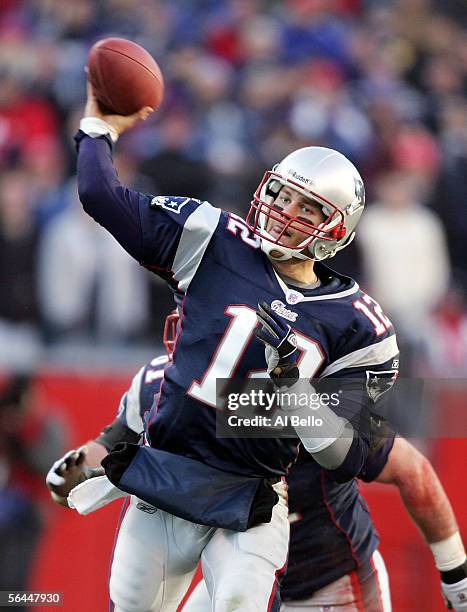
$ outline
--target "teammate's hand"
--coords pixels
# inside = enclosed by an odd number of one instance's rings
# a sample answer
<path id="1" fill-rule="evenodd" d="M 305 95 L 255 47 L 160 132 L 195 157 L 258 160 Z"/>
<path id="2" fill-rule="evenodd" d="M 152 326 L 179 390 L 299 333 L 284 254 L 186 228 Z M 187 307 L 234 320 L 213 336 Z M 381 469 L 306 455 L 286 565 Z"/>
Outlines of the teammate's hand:
<path id="1" fill-rule="evenodd" d="M 451 570 L 451 573 L 456 572 L 458 575 L 454 578 L 458 581 L 450 583 L 447 583 L 442 580 L 441 585 L 443 595 L 445 599 L 447 608 L 459 612 L 467 612 L 467 560 L 464 564 L 455 570 Z M 443 576 L 450 573 L 449 571 L 441 576 Z"/>
<path id="2" fill-rule="evenodd" d="M 46 483 L 54 500 L 61 505 L 67 506 L 66 500 L 69 493 L 75 486 L 87 479 L 105 474 L 103 468 L 90 468 L 84 464 L 87 452 L 87 447 L 83 446 L 79 448 L 71 450 L 53 464 L 46 477 Z"/>
<path id="3" fill-rule="evenodd" d="M 299 378 L 299 373 L 297 363 L 300 353 L 297 347 L 296 336 L 291 327 L 276 314 L 266 302 L 262 302 L 258 307 L 256 314 L 261 327 L 255 334 L 258 339 L 265 344 L 265 355 L 269 374 L 273 380 L 281 379 L 295 380 Z"/>
<path id="4" fill-rule="evenodd" d="M 84 117 L 96 117 L 105 121 L 120 135 L 125 131 L 135 126 L 138 122 L 146 120 L 153 111 L 154 109 L 150 107 L 144 107 L 135 113 L 131 115 L 126 116 L 114 114 L 105 114 L 98 102 L 94 94 L 92 86 L 88 80 L 87 85 L 87 100 L 84 113 Z"/>

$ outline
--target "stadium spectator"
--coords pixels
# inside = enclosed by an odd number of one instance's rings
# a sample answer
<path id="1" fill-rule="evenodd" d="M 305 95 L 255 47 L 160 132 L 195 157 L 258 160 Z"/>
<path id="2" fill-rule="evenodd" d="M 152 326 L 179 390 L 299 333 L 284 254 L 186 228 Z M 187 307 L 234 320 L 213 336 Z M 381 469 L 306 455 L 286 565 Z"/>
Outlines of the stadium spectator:
<path id="1" fill-rule="evenodd" d="M 449 282 L 450 269 L 444 230 L 438 218 L 417 200 L 417 190 L 419 183 L 413 174 L 392 172 L 382 176 L 378 188 L 378 201 L 370 207 L 361 222 L 357 239 L 362 251 L 364 271 L 369 288 L 396 322 L 399 334 L 410 342 L 418 342 L 424 323 L 447 289 Z"/>
<path id="2" fill-rule="evenodd" d="M 40 97 L 30 94 L 23 85 L 19 77 L 4 69 L 0 74 L 0 167 L 10 167 L 21 161 L 27 147 L 36 140 L 49 139 L 56 139 L 58 135 L 58 119 L 57 112 L 51 103 Z"/>
<path id="3" fill-rule="evenodd" d="M 447 379 L 458 378 L 465 379 L 467 375 L 467 306 L 464 292 L 458 287 L 451 287 L 449 291 L 445 294 L 437 307 L 427 322 L 426 329 L 429 340 L 425 339 L 426 353 L 425 363 L 420 364 L 419 372 L 428 377 L 443 378 Z"/>
<path id="4" fill-rule="evenodd" d="M 442 162 L 440 175 L 436 188 L 432 193 L 431 202 L 434 209 L 440 217 L 444 224 L 448 240 L 449 251 L 456 280 L 462 287 L 467 292 L 467 271 L 466 267 L 467 255 L 467 219 L 465 213 L 467 165 L 467 102 L 461 98 L 448 98 L 444 103 L 440 117 L 441 130 L 440 134 L 441 156 Z"/>
<path id="5" fill-rule="evenodd" d="M 0 285 L 3 289 L 1 293 L 0 306 L 0 319 L 8 323 L 37 323 L 36 275 L 35 264 L 37 252 L 37 236 L 33 221 L 31 195 L 29 187 L 27 174 L 21 170 L 11 170 L 4 173 L 0 180 Z"/>
<path id="6" fill-rule="evenodd" d="M 203 200 L 208 199 L 212 182 L 208 167 L 205 161 L 196 159 L 194 123 L 188 113 L 180 111 L 175 111 L 165 117 L 160 129 L 160 147 L 155 155 L 145 160 L 140 166 L 139 170 L 148 181 L 153 193 L 169 193 L 182 196 L 193 192 L 195 197 Z"/>

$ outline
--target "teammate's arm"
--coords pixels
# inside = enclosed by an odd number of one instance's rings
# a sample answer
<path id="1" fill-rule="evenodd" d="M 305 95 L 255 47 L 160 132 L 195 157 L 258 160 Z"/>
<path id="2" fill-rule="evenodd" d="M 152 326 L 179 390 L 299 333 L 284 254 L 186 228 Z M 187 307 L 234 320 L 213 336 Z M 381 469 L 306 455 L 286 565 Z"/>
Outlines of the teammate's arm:
<path id="1" fill-rule="evenodd" d="M 381 483 L 395 485 L 398 489 L 405 507 L 433 552 L 436 565 L 441 574 L 443 593 L 455 610 L 467 610 L 467 569 L 466 554 L 452 507 L 439 479 L 430 462 L 413 446 L 403 438 L 396 438 L 386 464 L 376 480 Z"/>
<path id="2" fill-rule="evenodd" d="M 80 448 L 71 450 L 53 464 L 46 477 L 46 483 L 51 493 L 52 498 L 60 505 L 68 508 L 67 498 L 71 490 L 83 481 L 96 476 L 103 475 L 104 471 L 101 467 L 101 461 L 118 442 L 124 442 L 137 443 L 141 436 L 117 418 L 112 423 L 105 427 L 98 437 L 89 441 Z M 128 394 L 127 392 L 122 399 L 124 403 Z"/>
<path id="3" fill-rule="evenodd" d="M 381 483 L 395 485 L 399 490 L 402 500 L 410 515 L 420 530 L 427 543 L 431 544 L 445 539 L 458 531 L 457 523 L 450 503 L 437 475 L 428 459 L 406 440 L 398 437 L 395 441 L 387 462 L 376 481 Z"/>
<path id="4" fill-rule="evenodd" d="M 101 475 L 105 472 L 100 466 L 102 460 L 117 442 L 125 442 L 138 443 L 143 427 L 141 412 L 148 407 L 141 404 L 140 391 L 145 369 L 152 366 L 148 364 L 135 375 L 129 388 L 123 395 L 120 402 L 117 416 L 113 422 L 106 426 L 96 438 L 87 442 L 84 446 L 69 451 L 52 465 L 46 477 L 46 483 L 51 493 L 52 498 L 60 505 L 68 507 L 67 498 L 72 489 L 82 482 L 92 477 Z M 155 392 L 160 379 L 152 383 Z"/>

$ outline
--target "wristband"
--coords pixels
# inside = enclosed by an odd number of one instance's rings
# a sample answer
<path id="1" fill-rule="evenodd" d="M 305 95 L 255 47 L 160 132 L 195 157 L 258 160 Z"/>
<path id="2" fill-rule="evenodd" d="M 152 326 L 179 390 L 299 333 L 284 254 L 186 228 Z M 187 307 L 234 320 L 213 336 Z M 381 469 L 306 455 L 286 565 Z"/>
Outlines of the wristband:
<path id="1" fill-rule="evenodd" d="M 117 130 L 103 119 L 96 117 L 83 117 L 80 122 L 80 130 L 90 136 L 94 138 L 107 135 L 109 136 L 113 143 L 116 143 L 119 137 Z"/>
<path id="2" fill-rule="evenodd" d="M 466 560 L 466 553 L 458 530 L 456 532 L 444 540 L 430 544 L 430 547 L 434 556 L 437 569 L 442 572 L 449 571 L 462 565 Z"/>
<path id="3" fill-rule="evenodd" d="M 461 565 L 454 569 L 448 571 L 444 571 L 440 572 L 441 576 L 441 579 L 444 584 L 449 585 L 455 584 L 467 579 L 467 561 Z"/>

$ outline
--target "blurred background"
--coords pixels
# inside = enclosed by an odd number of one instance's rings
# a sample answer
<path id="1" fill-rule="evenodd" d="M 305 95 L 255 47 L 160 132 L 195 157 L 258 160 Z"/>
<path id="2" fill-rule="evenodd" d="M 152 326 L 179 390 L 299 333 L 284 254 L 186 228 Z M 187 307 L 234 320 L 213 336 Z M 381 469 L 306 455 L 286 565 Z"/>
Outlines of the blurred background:
<path id="1" fill-rule="evenodd" d="M 85 99 L 85 67 L 88 50 L 99 37 L 123 36 L 142 44 L 160 63 L 167 84 L 164 105 L 150 120 L 121 139 L 115 158 L 122 182 L 149 193 L 194 196 L 245 216 L 252 195 L 265 170 L 298 146 L 321 145 L 339 149 L 358 166 L 367 187 L 367 208 L 353 244 L 330 263 L 335 269 L 355 276 L 395 322 L 399 337 L 403 375 L 457 381 L 455 387 L 438 385 L 431 407 L 434 423 L 465 415 L 467 359 L 467 6 L 464 0 L 73 0 L 0 0 L 0 349 L 1 393 L 16 392 L 15 402 L 0 410 L 0 534 L 11 534 L 16 525 L 25 539 L 21 558 L 16 537 L 9 552 L 0 552 L 0 559 L 24 559 L 13 579 L 11 561 L 0 564 L 0 590 L 11 580 L 67 593 L 65 610 L 100 610 L 105 603 L 113 508 L 83 519 L 52 506 L 41 483 L 50 457 L 91 437 L 113 418 L 119 397 L 136 369 L 162 350 L 162 321 L 172 306 L 171 296 L 163 283 L 133 262 L 113 240 L 82 212 L 77 197 L 73 141 Z M 390 570 L 396 610 L 443 610 L 430 557 L 390 491 L 372 484 L 367 490 Z M 424 440 L 423 447 L 439 470 L 465 528 L 467 520 L 461 479 L 466 463 L 465 439 L 443 439 Z M 409 602 L 414 589 L 426 597 L 424 604 Z M 64 557 L 73 552 L 73 571 L 63 569 Z"/>

